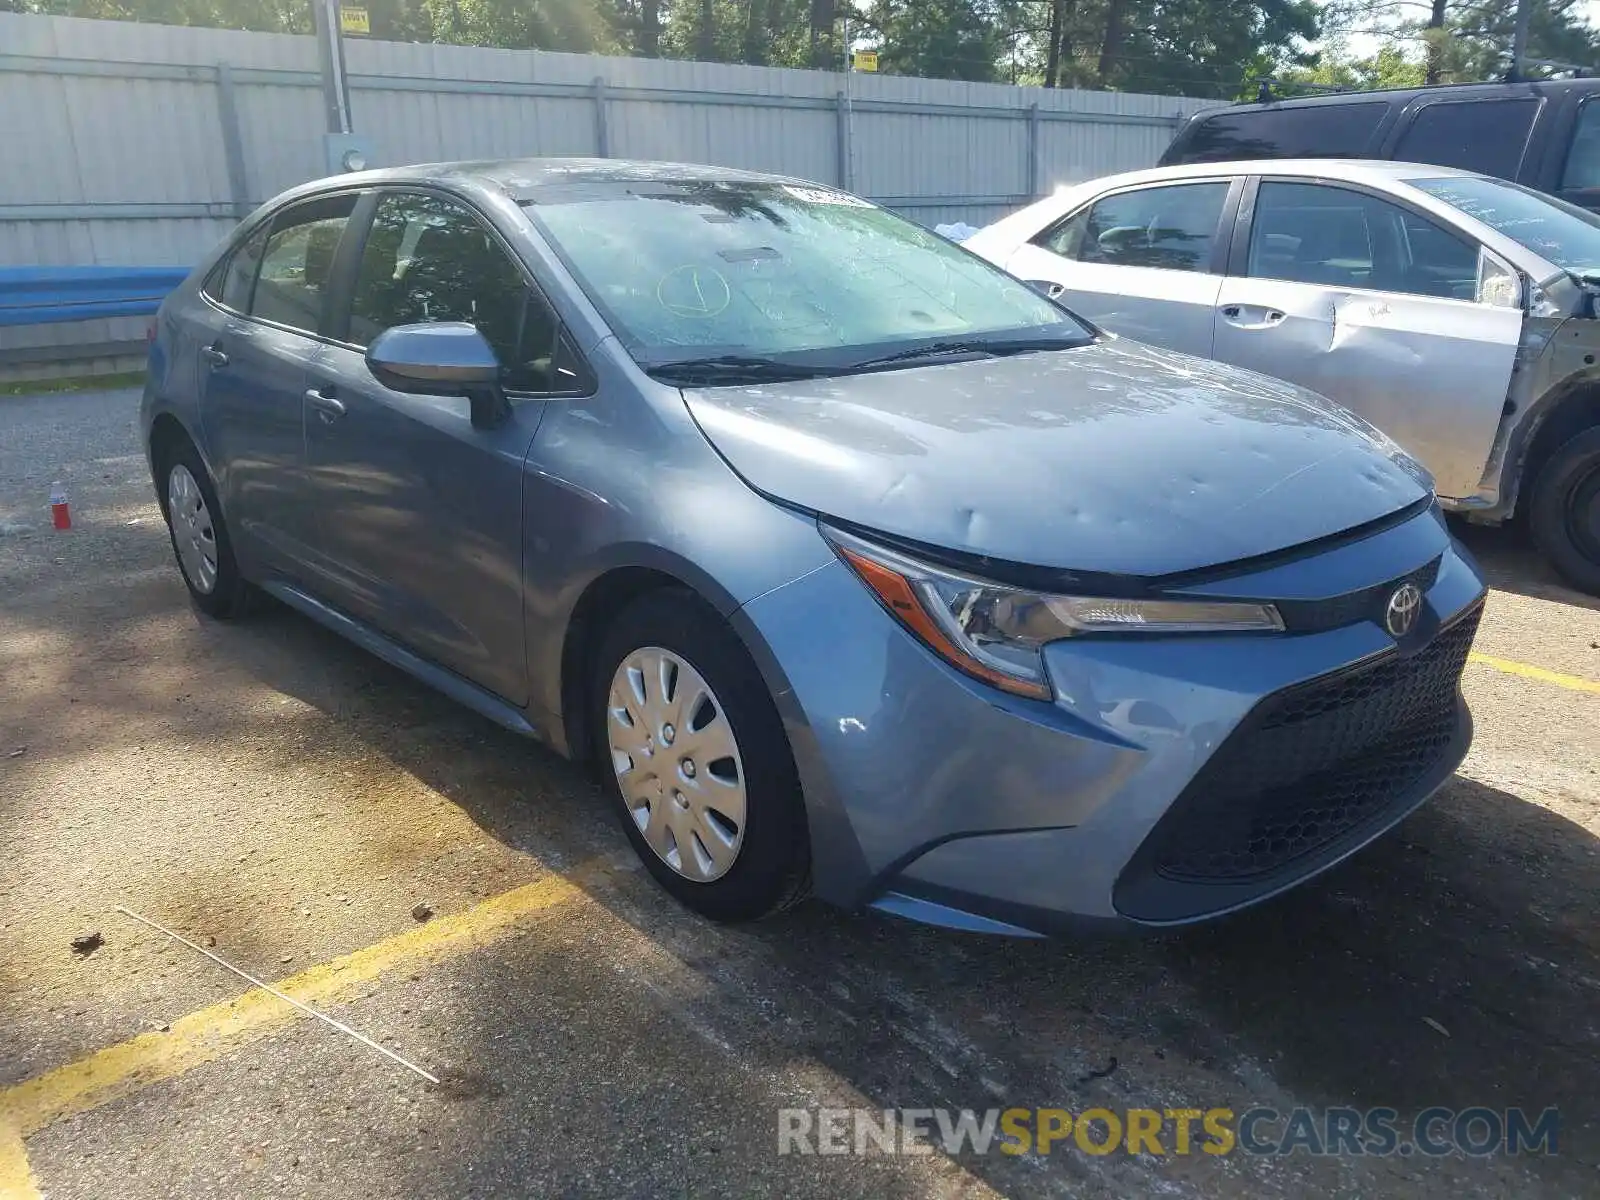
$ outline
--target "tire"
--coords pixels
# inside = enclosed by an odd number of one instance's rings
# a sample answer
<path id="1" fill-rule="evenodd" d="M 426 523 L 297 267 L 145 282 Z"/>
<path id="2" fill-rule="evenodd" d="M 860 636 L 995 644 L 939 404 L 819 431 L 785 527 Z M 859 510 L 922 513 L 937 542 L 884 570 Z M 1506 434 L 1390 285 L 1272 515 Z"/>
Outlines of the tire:
<path id="1" fill-rule="evenodd" d="M 160 467 L 159 497 L 177 564 L 194 605 L 207 615 L 221 619 L 235 618 L 247 611 L 253 590 L 240 574 L 227 527 L 223 519 L 212 480 L 193 444 L 185 441 L 164 454 Z"/>
<path id="2" fill-rule="evenodd" d="M 1600 427 L 1585 430 L 1560 446 L 1544 465 L 1535 479 L 1529 512 L 1530 530 L 1539 549 L 1568 581 L 1582 591 L 1600 596 Z"/>
<path id="3" fill-rule="evenodd" d="M 684 905 L 713 920 L 731 922 L 759 919 L 797 904 L 810 890 L 809 840 L 798 773 L 775 704 L 755 664 L 728 625 L 689 591 L 670 589 L 651 593 L 624 608 L 604 633 L 592 663 L 589 693 L 596 765 L 627 837 L 657 882 Z M 734 804 L 734 789 L 742 789 L 742 804 Z"/>

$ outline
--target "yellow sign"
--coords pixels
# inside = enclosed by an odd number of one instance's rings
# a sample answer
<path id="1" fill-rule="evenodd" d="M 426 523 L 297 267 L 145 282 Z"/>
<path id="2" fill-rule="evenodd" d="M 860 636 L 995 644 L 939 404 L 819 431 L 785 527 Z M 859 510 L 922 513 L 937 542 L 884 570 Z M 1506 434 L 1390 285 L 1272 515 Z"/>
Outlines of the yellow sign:
<path id="1" fill-rule="evenodd" d="M 866 72 L 876 72 L 878 68 L 878 51 L 858 51 L 852 53 L 852 64 L 855 70 Z"/>
<path id="2" fill-rule="evenodd" d="M 370 32 L 369 12 L 365 7 L 341 6 L 340 11 L 340 22 L 342 32 L 346 34 L 356 34 L 365 35 Z"/>

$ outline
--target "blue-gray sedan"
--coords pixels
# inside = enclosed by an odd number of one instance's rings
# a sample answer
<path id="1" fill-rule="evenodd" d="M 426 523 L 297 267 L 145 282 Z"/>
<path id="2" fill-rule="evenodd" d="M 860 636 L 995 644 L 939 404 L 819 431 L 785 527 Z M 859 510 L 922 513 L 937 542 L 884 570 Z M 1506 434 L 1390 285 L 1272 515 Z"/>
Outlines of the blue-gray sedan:
<path id="1" fill-rule="evenodd" d="M 970 253 L 845 192 L 793 180 L 697 166 L 529 160 L 360 173 L 296 188 L 263 207 L 161 307 L 142 412 L 150 462 L 184 580 L 201 610 L 225 618 L 265 591 L 495 720 L 598 767 L 627 835 L 656 880 L 687 905 L 717 919 L 756 918 L 809 895 L 960 927 L 1035 934 L 1086 922 L 1176 924 L 1228 912 L 1302 882 L 1378 836 L 1432 794 L 1464 756 L 1471 728 L 1458 686 L 1485 592 L 1476 568 L 1448 536 L 1422 468 L 1359 419 L 1288 383 L 1105 335 Z"/>

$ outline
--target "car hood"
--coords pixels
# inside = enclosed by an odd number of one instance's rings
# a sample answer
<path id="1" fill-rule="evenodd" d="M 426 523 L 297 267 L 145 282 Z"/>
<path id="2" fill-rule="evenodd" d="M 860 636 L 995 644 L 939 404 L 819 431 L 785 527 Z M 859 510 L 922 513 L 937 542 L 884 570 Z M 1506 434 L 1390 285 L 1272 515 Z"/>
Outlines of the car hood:
<path id="1" fill-rule="evenodd" d="M 1153 576 L 1211 566 L 1287 548 L 1383 518 L 1429 494 L 1423 470 L 1362 420 L 1309 391 L 1258 374 L 1117 338 L 1080 348 L 777 384 L 685 389 L 687 405 L 710 441 L 750 486 L 779 500 L 901 538 L 1007 561 L 1075 571 Z"/>

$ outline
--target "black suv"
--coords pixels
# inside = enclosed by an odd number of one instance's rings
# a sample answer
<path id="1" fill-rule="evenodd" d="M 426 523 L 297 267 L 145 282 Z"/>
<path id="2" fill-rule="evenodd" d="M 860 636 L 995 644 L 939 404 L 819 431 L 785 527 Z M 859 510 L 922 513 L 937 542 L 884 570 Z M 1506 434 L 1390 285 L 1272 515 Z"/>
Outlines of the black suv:
<path id="1" fill-rule="evenodd" d="M 1518 182 L 1600 212 L 1600 82 L 1600 78 L 1539 82 L 1474 84 L 1344 93 L 1202 110 L 1189 119 L 1160 160 L 1160 165 L 1268 158 L 1365 158 L 1428 163 L 1477 171 Z"/>

